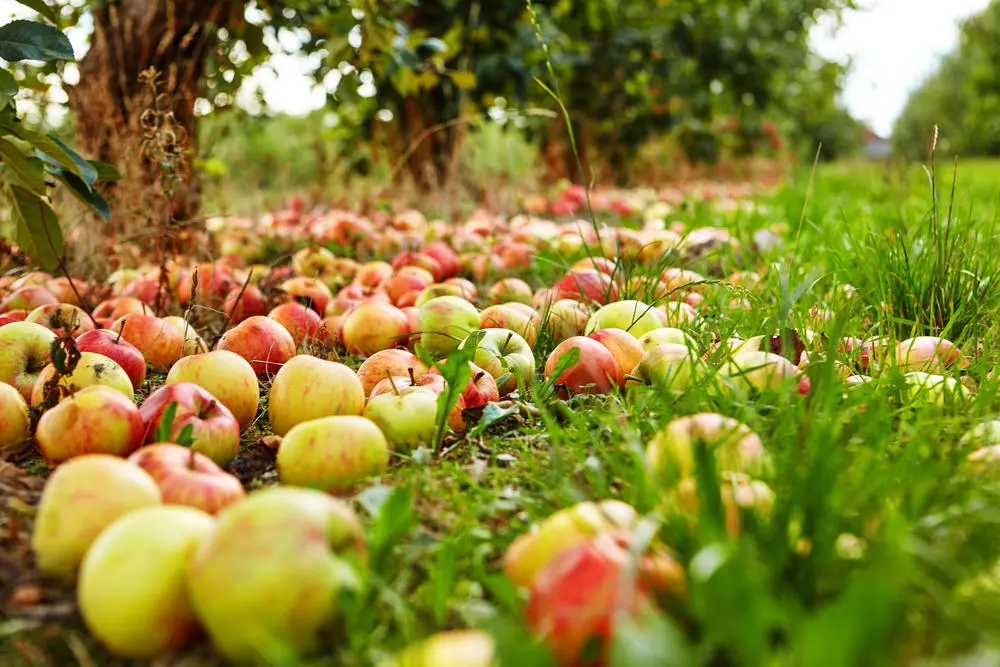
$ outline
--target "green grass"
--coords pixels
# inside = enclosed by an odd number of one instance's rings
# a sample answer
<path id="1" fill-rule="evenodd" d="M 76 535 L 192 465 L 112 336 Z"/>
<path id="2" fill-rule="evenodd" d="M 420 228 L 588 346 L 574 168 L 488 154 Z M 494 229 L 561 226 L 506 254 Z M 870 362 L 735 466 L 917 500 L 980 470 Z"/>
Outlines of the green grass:
<path id="1" fill-rule="evenodd" d="M 730 288 L 709 284 L 706 316 L 691 328 L 703 345 L 734 335 L 774 334 L 784 328 L 811 328 L 823 335 L 812 351 L 834 361 L 838 337 L 947 332 L 973 361 L 964 374 L 978 387 L 973 398 L 936 405 L 903 396 L 898 375 L 887 371 L 870 384 L 847 392 L 828 362 L 811 366 L 812 391 L 807 398 L 780 389 L 738 399 L 719 390 L 709 376 L 681 395 L 646 387 L 603 398 L 579 397 L 563 404 L 543 389 L 527 399 L 533 411 L 501 418 L 474 437 L 446 440 L 442 457 L 399 457 L 386 477 L 354 497 L 369 526 L 376 565 L 369 584 L 350 605 L 331 651 L 311 665 L 373 665 L 413 641 L 445 628 L 478 627 L 496 633 L 501 664 L 525 666 L 548 664 L 528 639 L 521 620 L 522 599 L 500 572 L 500 561 L 509 542 L 558 509 L 586 499 L 619 498 L 636 506 L 688 571 L 689 594 L 682 611 L 622 626 L 612 665 L 690 665 L 847 666 L 997 664 L 1000 637 L 1000 476 L 971 468 L 965 458 L 978 444 L 960 440 L 974 423 L 997 414 L 997 380 L 990 379 L 997 340 L 997 222 L 1000 164 L 978 163 L 960 167 L 953 207 L 949 172 L 939 176 L 939 217 L 934 225 L 928 177 L 919 170 L 861 166 L 820 168 L 809 197 L 807 170 L 751 211 L 727 216 L 699 205 L 673 215 L 691 227 L 721 224 L 741 240 L 741 250 L 675 264 L 719 278 L 735 270 L 758 270 L 765 281 L 749 294 L 752 310 L 729 310 Z M 700 466 L 702 508 L 697 516 L 685 516 L 644 469 L 646 443 L 671 419 L 699 412 L 720 412 L 746 423 L 761 437 L 774 463 L 766 480 L 776 497 L 769 516 L 743 515 L 738 539 L 728 538 L 711 492 L 715 470 Z M 24 633 L 0 622 L 0 665 L 31 664 L 11 641 L 28 639 L 44 647 L 54 664 L 76 664 L 62 634 Z M 547 255 L 525 276 L 537 285 L 550 284 L 569 260 Z M 783 245 L 762 254 L 753 249 L 753 232 L 778 226 Z M 210 651 L 198 649 L 185 664 L 217 664 Z M 85 640 L 95 664 L 113 664 L 91 640 Z M 535 350 L 540 368 L 554 344 L 543 337 Z M 832 310 L 835 317 L 822 323 L 810 312 L 815 306 Z M 853 297 L 843 295 L 844 283 L 856 287 Z"/>

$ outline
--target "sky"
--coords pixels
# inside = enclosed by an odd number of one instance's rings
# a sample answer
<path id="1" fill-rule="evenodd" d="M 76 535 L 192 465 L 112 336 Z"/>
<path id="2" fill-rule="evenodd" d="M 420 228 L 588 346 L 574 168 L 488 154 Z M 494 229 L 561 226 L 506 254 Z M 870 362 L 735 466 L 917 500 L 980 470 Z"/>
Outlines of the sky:
<path id="1" fill-rule="evenodd" d="M 855 117 L 870 124 L 875 131 L 884 136 L 891 134 L 892 126 L 905 104 L 909 92 L 918 86 L 934 69 L 938 59 L 956 46 L 958 38 L 958 22 L 987 7 L 990 0 L 859 0 L 862 9 L 846 13 L 839 28 L 825 22 L 814 30 L 812 38 L 815 49 L 827 58 L 851 64 L 844 91 L 843 102 Z M 287 113 L 305 114 L 323 105 L 325 100 L 324 89 L 314 86 L 308 74 L 312 65 L 306 58 L 279 54 L 252 78 L 252 84 L 261 86 L 271 109 Z M 4 20 L 22 8 L 13 0 L 0 0 L 0 20 Z M 86 34 L 70 35 L 79 53 L 86 41 Z"/>

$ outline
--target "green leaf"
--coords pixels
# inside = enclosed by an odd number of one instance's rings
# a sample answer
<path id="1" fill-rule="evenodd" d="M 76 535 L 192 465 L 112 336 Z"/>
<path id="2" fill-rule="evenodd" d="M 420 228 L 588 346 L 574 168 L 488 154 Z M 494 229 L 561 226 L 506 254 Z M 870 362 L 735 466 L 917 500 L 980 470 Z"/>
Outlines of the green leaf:
<path id="1" fill-rule="evenodd" d="M 96 160 L 88 160 L 88 163 L 93 167 L 97 174 L 97 179 L 101 181 L 110 182 L 116 182 L 122 179 L 122 175 L 116 166 L 108 163 Z"/>
<path id="2" fill-rule="evenodd" d="M 580 349 L 574 347 L 563 354 L 559 359 L 550 377 L 549 382 L 554 384 L 561 375 L 569 368 L 575 364 L 580 360 Z"/>
<path id="3" fill-rule="evenodd" d="M 106 222 L 110 219 L 110 207 L 108 203 L 100 193 L 88 187 L 79 177 L 72 173 L 60 168 L 56 170 L 51 170 L 53 174 L 62 181 L 76 198 L 89 207 L 95 212 Z"/>
<path id="4" fill-rule="evenodd" d="M 497 403 L 489 403 L 484 406 L 481 418 L 474 428 L 469 431 L 469 437 L 475 436 L 481 433 L 492 424 L 510 415 L 517 414 L 520 410 L 520 406 L 516 403 L 503 407 Z"/>
<path id="5" fill-rule="evenodd" d="M 175 440 L 176 444 L 185 447 L 191 447 L 194 443 L 194 428 L 192 424 L 186 424 L 182 429 Z"/>
<path id="6" fill-rule="evenodd" d="M 473 360 L 479 343 L 485 332 L 479 331 L 473 334 L 463 343 L 450 354 L 444 362 L 436 364 L 446 382 L 446 389 L 438 396 L 437 405 L 436 425 L 434 439 L 435 452 L 439 447 L 447 426 L 448 416 L 457 403 L 467 386 L 472 373 L 469 365 Z"/>
<path id="7" fill-rule="evenodd" d="M 9 174 L 16 178 L 16 183 L 40 196 L 45 196 L 46 190 L 44 164 L 40 159 L 27 156 L 13 143 L 4 139 L 0 139 L 0 156 Z"/>
<path id="8" fill-rule="evenodd" d="M 5 70 L 0 70 L 0 109 L 7 107 L 19 91 L 19 86 L 11 73 Z"/>
<path id="9" fill-rule="evenodd" d="M 16 2 L 33 10 L 43 17 L 55 24 L 59 24 L 60 20 L 58 10 L 49 6 L 42 0 L 15 0 Z"/>
<path id="10" fill-rule="evenodd" d="M 59 30 L 51 26 L 32 21 L 17 20 L 0 27 L 0 57 L 9 62 L 28 60 L 48 61 L 61 60 L 75 60 L 72 46 L 68 38 Z"/>
<path id="11" fill-rule="evenodd" d="M 442 544 L 438 552 L 433 575 L 433 602 L 434 616 L 438 625 L 443 625 L 447 617 L 448 605 L 454 585 L 457 570 L 456 561 L 456 548 L 453 542 L 449 541 Z"/>
<path id="12" fill-rule="evenodd" d="M 471 72 L 451 72 L 449 75 L 454 85 L 460 89 L 470 90 L 475 88 L 477 83 L 477 78 L 475 74 Z"/>
<path id="13" fill-rule="evenodd" d="M 165 443 L 170 442 L 172 426 L 176 413 L 179 404 L 175 401 L 166 406 L 161 416 L 160 422 L 157 428 L 155 438 L 155 442 Z"/>
<path id="14" fill-rule="evenodd" d="M 82 178 L 81 168 L 70 154 L 60 146 L 61 142 L 54 141 L 50 136 L 28 129 L 21 123 L 15 120 L 2 123 L 1 127 L 27 143 L 34 147 L 39 158 L 52 166 L 66 168 Z"/>
<path id="15" fill-rule="evenodd" d="M 415 522 L 414 510 L 415 506 L 415 500 L 410 487 L 397 487 L 381 505 L 370 534 L 371 556 L 371 571 L 378 571 L 381 560 L 391 547 L 395 544 L 411 530 Z"/>
<path id="16" fill-rule="evenodd" d="M 47 271 L 53 271 L 59 266 L 64 250 L 62 231 L 57 217 L 47 202 L 37 194 L 17 184 L 9 184 L 12 202 L 11 214 L 17 225 L 18 242 L 39 265 Z"/>
<path id="17" fill-rule="evenodd" d="M 92 187 L 98 176 L 96 168 L 88 161 L 74 151 L 53 135 L 48 135 L 49 139 L 57 145 L 73 162 L 78 167 L 74 171 L 84 182 L 88 188 Z"/>

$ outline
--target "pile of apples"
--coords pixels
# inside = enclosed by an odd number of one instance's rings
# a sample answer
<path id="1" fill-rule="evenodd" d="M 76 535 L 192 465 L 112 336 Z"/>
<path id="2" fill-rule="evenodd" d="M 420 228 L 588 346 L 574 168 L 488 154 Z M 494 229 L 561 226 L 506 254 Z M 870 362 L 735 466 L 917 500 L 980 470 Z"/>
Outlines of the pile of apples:
<path id="1" fill-rule="evenodd" d="M 174 262 L 117 271 L 101 284 L 36 273 L 0 278 L 0 454 L 14 458 L 33 445 L 54 470 L 45 487 L 32 539 L 38 568 L 48 576 L 76 584 L 82 617 L 93 634 L 122 657 L 147 658 L 176 649 L 205 631 L 222 655 L 237 663 L 290 662 L 318 651 L 337 612 L 338 591 L 355 588 L 366 574 L 364 526 L 349 506 L 334 497 L 386 472 L 393 456 L 436 446 L 442 405 L 449 430 L 460 435 L 480 408 L 506 398 L 523 400 L 542 381 L 559 397 L 630 391 L 682 392 L 706 383 L 737 397 L 776 391 L 803 398 L 811 391 L 810 373 L 828 348 L 818 335 L 805 331 L 803 349 L 785 357 L 772 335 L 716 340 L 702 349 L 710 292 L 733 286 L 752 291 L 762 277 L 740 272 L 718 282 L 683 268 L 659 268 L 665 256 L 689 258 L 715 248 L 738 254 L 740 245 L 721 228 L 669 229 L 653 216 L 642 230 L 596 228 L 578 221 L 560 224 L 524 215 L 504 223 L 478 216 L 451 230 L 411 213 L 376 222 L 353 215 L 330 214 L 306 221 L 307 235 L 389 257 L 387 261 L 340 257 L 321 245 L 302 248 L 281 268 L 251 264 L 236 242 L 255 233 L 229 225 L 216 239 L 231 251 L 212 264 Z M 563 665 L 580 665 L 595 640 L 606 651 L 616 618 L 685 599 L 685 573 L 666 545 L 651 542 L 636 563 L 632 551 L 639 519 L 636 510 L 615 500 L 562 509 L 509 547 L 504 572 L 527 594 L 526 621 Z M 708 446 L 718 466 L 729 533 L 738 534 L 741 511 L 767 513 L 773 501 L 766 448 L 749 428 L 720 414 L 698 414 L 673 421 L 649 441 L 646 464 L 668 507 L 695 520 L 698 498 L 694 485 L 694 442 Z M 846 390 L 866 384 L 869 372 L 899 369 L 910 392 L 940 403 L 970 391 L 949 373 L 969 364 L 959 348 L 943 338 L 920 337 L 904 341 L 844 338 L 836 371 Z M 472 632 L 444 633 L 408 651 L 400 664 L 491 664 L 494 649 L 488 636 Z M 248 492 L 228 470 L 249 434 L 272 433 L 280 486 Z M 570 265 L 554 284 L 536 289 L 516 277 L 483 282 L 487 275 L 520 270 L 541 250 L 590 255 Z M 456 354 L 469 366 L 466 385 L 450 393 L 447 361 Z M 274 215 L 268 229 L 295 229 Z M 542 360 L 535 350 L 543 339 L 552 350 Z M 749 308 L 745 298 L 732 297 L 729 308 Z"/>

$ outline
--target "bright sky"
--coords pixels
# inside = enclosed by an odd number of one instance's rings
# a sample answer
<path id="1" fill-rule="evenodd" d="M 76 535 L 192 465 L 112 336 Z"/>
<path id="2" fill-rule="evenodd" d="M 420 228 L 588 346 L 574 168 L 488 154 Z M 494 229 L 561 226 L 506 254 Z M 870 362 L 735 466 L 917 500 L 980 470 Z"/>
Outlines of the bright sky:
<path id="1" fill-rule="evenodd" d="M 933 70 L 938 59 L 957 45 L 958 22 L 986 7 L 990 0 L 858 0 L 863 8 L 846 14 L 842 26 L 834 30 L 828 25 L 821 25 L 813 34 L 814 45 L 824 57 L 852 63 L 844 95 L 844 103 L 857 118 L 869 122 L 876 131 L 885 136 L 890 135 L 893 123 L 905 104 L 908 94 Z M 304 114 L 322 105 L 325 100 L 323 90 L 313 86 L 308 74 L 310 64 L 307 59 L 281 54 L 273 59 L 271 66 L 258 72 L 253 79 L 262 87 L 271 108 L 288 113 Z M 0 0 L 0 21 L 24 9 L 13 0 Z M 79 52 L 87 36 L 78 33 L 72 36 Z"/>

